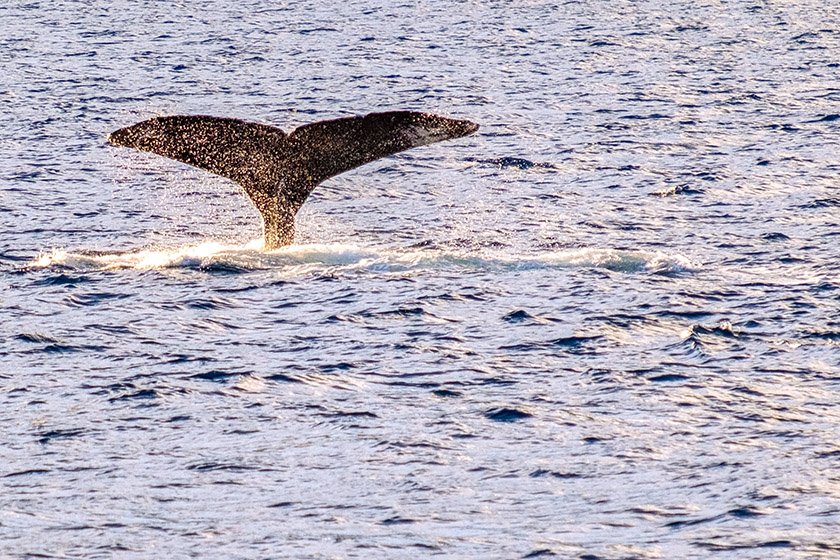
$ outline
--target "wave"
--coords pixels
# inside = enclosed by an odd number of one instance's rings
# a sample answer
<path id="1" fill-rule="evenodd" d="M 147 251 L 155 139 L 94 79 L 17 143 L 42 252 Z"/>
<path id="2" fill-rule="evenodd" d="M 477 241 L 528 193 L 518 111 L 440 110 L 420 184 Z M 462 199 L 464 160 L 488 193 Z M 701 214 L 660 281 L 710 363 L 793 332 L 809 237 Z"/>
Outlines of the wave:
<path id="1" fill-rule="evenodd" d="M 383 273 L 441 269 L 458 270 L 464 272 L 498 272 L 553 268 L 599 268 L 617 272 L 666 274 L 692 271 L 700 268 L 685 256 L 657 251 L 634 251 L 592 248 L 552 251 L 534 254 L 512 254 L 496 251 L 471 252 L 413 248 L 393 249 L 362 247 L 351 244 L 316 244 L 294 245 L 271 251 L 262 251 L 262 240 L 258 239 L 244 245 L 210 242 L 172 248 L 138 250 L 126 252 L 68 251 L 57 249 L 40 254 L 27 268 L 56 268 L 83 272 L 128 269 L 141 270 L 175 268 L 197 269 L 212 272 L 245 272 L 259 270 L 282 270 L 292 276 L 318 269 L 357 270 Z"/>

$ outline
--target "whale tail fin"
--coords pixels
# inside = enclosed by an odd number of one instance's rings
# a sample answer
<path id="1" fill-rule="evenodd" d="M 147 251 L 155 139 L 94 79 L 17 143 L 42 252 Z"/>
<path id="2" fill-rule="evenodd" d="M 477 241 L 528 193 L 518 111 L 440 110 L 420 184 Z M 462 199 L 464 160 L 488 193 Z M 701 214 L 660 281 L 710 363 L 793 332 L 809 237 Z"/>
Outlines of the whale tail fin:
<path id="1" fill-rule="evenodd" d="M 109 143 L 155 153 L 226 177 L 240 184 L 263 217 L 266 249 L 271 249 L 292 243 L 294 238 L 294 216 L 314 188 L 324 180 L 369 162 L 410 148 L 473 134 L 479 126 L 469 121 L 450 119 L 424 113 L 398 111 L 318 122 L 298 127 L 290 135 L 275 127 L 228 118 L 204 116 L 174 116 L 153 118 L 113 132 L 108 137 Z"/>

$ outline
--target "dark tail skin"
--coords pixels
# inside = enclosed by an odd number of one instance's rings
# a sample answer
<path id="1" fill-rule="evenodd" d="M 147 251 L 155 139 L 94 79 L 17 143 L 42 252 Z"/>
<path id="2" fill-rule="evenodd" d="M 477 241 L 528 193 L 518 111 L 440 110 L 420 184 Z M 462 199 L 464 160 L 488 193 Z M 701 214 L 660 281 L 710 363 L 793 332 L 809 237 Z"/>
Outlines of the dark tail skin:
<path id="1" fill-rule="evenodd" d="M 268 251 L 294 242 L 294 216 L 314 188 L 328 178 L 383 157 L 411 148 L 473 134 L 479 126 L 471 121 L 450 119 L 430 114 L 400 111 L 379 113 L 314 123 L 302 126 L 287 134 L 275 127 L 233 119 L 204 116 L 174 116 L 153 118 L 113 132 L 107 138 L 111 144 L 144 150 L 195 166 L 231 179 L 240 184 L 263 217 L 265 246 Z"/>

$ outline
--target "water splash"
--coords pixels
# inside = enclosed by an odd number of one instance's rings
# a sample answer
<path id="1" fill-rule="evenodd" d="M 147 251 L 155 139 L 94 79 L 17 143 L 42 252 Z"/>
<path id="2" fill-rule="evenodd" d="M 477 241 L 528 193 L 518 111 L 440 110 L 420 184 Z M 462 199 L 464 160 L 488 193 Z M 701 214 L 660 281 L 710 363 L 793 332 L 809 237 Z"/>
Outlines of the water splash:
<path id="1" fill-rule="evenodd" d="M 262 250 L 261 239 L 242 245 L 234 245 L 212 242 L 165 249 L 146 249 L 119 253 L 73 252 L 57 249 L 42 254 L 29 264 L 29 268 L 45 268 L 54 267 L 79 271 L 94 271 L 128 269 L 141 270 L 175 268 L 245 272 L 256 270 L 280 270 L 293 276 L 317 269 L 358 270 L 374 273 L 391 273 L 427 270 L 456 270 L 464 273 L 481 272 L 503 272 L 523 270 L 565 268 L 600 268 L 616 272 L 664 274 L 695 271 L 700 267 L 683 255 L 652 251 L 632 251 L 612 249 L 587 248 L 522 255 L 494 251 L 470 252 L 435 249 L 380 249 L 349 244 L 317 244 L 295 245 L 268 252 Z"/>

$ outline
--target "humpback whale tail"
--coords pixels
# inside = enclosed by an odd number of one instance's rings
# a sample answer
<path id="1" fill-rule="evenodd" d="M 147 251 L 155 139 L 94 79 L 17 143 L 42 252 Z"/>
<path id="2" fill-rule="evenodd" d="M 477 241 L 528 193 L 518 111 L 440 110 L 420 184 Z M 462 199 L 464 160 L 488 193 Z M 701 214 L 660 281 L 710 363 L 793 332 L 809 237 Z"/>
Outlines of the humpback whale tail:
<path id="1" fill-rule="evenodd" d="M 328 178 L 383 157 L 411 148 L 473 134 L 479 125 L 465 120 L 456 120 L 425 113 L 398 111 L 318 122 L 302 126 L 288 134 L 275 127 L 233 119 L 204 116 L 174 116 L 153 118 L 113 132 L 108 137 L 109 143 L 150 152 L 192 165 L 233 180 L 241 186 L 263 217 L 265 249 L 274 249 L 294 242 L 294 216 L 314 188 Z"/>

